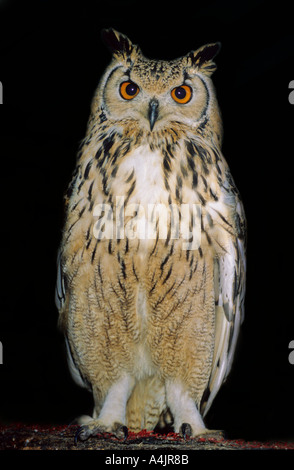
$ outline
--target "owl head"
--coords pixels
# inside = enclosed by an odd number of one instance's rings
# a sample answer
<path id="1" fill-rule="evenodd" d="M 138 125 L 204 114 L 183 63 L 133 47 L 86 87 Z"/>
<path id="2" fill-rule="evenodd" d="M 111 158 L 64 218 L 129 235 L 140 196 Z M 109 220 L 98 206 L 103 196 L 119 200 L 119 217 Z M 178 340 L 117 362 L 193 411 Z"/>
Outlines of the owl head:
<path id="1" fill-rule="evenodd" d="M 112 53 L 112 60 L 101 80 L 94 98 L 92 110 L 95 114 L 102 111 L 104 117 L 122 126 L 127 122 L 131 121 L 137 125 L 138 129 L 153 133 L 172 128 L 174 123 L 195 129 L 200 129 L 208 128 L 216 134 L 217 139 L 221 140 L 221 121 L 213 85 L 210 77 L 216 68 L 213 60 L 220 48 L 220 43 L 208 44 L 194 51 L 190 52 L 185 56 L 171 61 L 157 60 L 151 60 L 145 57 L 138 46 L 133 44 L 126 36 L 112 29 L 102 30 L 102 38 Z"/>

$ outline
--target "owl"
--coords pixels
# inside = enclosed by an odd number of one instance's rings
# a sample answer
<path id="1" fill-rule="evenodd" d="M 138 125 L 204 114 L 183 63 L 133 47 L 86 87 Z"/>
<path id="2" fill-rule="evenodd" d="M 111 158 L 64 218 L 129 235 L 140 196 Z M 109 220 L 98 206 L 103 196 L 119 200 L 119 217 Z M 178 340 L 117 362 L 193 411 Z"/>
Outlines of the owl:
<path id="1" fill-rule="evenodd" d="M 77 383 L 89 389 L 93 395 L 94 409 L 92 417 L 83 417 L 75 439 L 84 440 L 97 433 L 109 432 L 125 440 L 129 431 L 152 430 L 157 426 L 173 426 L 174 432 L 193 437 L 213 432 L 206 427 L 204 419 L 219 389 L 231 369 L 238 335 L 244 314 L 246 225 L 243 205 L 227 164 L 221 152 L 222 136 L 222 122 L 211 76 L 216 68 L 213 60 L 220 48 L 220 43 L 208 44 L 180 58 L 170 61 L 149 59 L 124 35 L 112 29 L 102 31 L 102 38 L 112 53 L 112 59 L 101 79 L 93 98 L 86 134 L 78 151 L 76 167 L 65 195 L 65 218 L 58 258 L 56 301 L 59 312 L 59 325 L 65 336 L 70 370 Z"/>

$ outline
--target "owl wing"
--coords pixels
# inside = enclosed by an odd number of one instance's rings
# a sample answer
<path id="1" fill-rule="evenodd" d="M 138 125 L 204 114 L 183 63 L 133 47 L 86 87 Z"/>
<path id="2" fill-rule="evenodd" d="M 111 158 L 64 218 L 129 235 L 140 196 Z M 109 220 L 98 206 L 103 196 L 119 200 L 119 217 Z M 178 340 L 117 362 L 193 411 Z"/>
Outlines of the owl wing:
<path id="1" fill-rule="evenodd" d="M 57 256 L 57 273 L 55 291 L 55 303 L 58 310 L 59 311 L 61 310 L 65 302 L 66 293 L 65 288 L 64 277 L 61 264 L 61 250 L 59 249 Z"/>
<path id="2" fill-rule="evenodd" d="M 55 303 L 57 308 L 60 313 L 64 306 L 66 299 L 66 290 L 64 278 L 64 274 L 62 269 L 61 256 L 61 250 L 59 250 L 57 257 L 57 273 L 55 291 Z M 83 379 L 74 361 L 71 351 L 68 339 L 65 334 L 65 343 L 66 347 L 67 359 L 69 370 L 74 381 L 78 385 L 82 387 L 88 388 L 88 386 Z"/>
<path id="3" fill-rule="evenodd" d="M 215 346 L 212 366 L 212 370 L 207 389 L 202 399 L 201 408 L 201 412 L 205 417 L 211 405 L 222 384 L 226 379 L 231 369 L 240 328 L 240 326 L 244 319 L 245 275 L 246 277 L 246 259 L 245 255 L 246 247 L 246 223 L 244 211 L 241 201 L 237 200 L 235 207 L 235 216 L 237 231 L 237 236 L 231 236 L 229 239 L 229 244 L 224 255 L 214 261 L 214 268 L 215 290 Z"/>

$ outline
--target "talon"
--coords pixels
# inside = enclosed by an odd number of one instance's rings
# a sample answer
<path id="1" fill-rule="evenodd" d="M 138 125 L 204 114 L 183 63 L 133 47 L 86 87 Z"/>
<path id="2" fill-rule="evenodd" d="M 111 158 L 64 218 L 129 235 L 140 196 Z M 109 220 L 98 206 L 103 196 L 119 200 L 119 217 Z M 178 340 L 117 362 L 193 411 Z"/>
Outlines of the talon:
<path id="1" fill-rule="evenodd" d="M 79 427 L 75 434 L 74 439 L 74 445 L 77 446 L 79 438 L 80 438 L 80 434 L 82 430 L 82 429 L 83 428 Z"/>
<path id="2" fill-rule="evenodd" d="M 181 426 L 181 433 L 184 439 L 186 440 L 191 437 L 192 433 L 192 429 L 190 424 L 188 423 L 183 423 Z"/>
<path id="3" fill-rule="evenodd" d="M 127 442 L 126 441 L 128 437 L 128 428 L 126 426 L 122 426 L 122 430 L 124 434 L 124 437 L 123 442 Z"/>
<path id="4" fill-rule="evenodd" d="M 113 432 L 117 438 L 121 439 L 122 438 L 124 443 L 127 440 L 128 436 L 128 430 L 127 426 L 123 425 L 119 423 L 115 423 L 113 428 Z"/>
<path id="5" fill-rule="evenodd" d="M 80 426 L 76 432 L 75 435 L 74 440 L 74 444 L 77 445 L 78 441 L 79 440 L 84 441 L 88 438 L 88 434 L 83 426 Z"/>

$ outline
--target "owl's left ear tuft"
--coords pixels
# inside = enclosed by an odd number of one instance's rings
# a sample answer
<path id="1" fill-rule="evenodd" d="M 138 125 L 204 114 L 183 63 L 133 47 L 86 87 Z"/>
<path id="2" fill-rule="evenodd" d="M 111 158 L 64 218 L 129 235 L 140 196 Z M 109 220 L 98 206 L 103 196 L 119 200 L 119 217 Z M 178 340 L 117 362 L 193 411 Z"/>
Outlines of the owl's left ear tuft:
<path id="1" fill-rule="evenodd" d="M 199 48 L 195 51 L 191 52 L 189 55 L 190 61 L 191 59 L 192 66 L 199 68 L 203 73 L 207 75 L 211 75 L 216 69 L 216 65 L 213 61 L 214 57 L 217 55 L 221 48 L 221 42 L 215 42 L 217 43 L 208 44 Z"/>
<path id="2" fill-rule="evenodd" d="M 126 58 L 131 55 L 134 49 L 134 46 L 127 36 L 111 28 L 107 29 L 102 29 L 101 34 L 102 39 L 106 46 L 107 46 L 114 56 L 123 56 Z"/>

